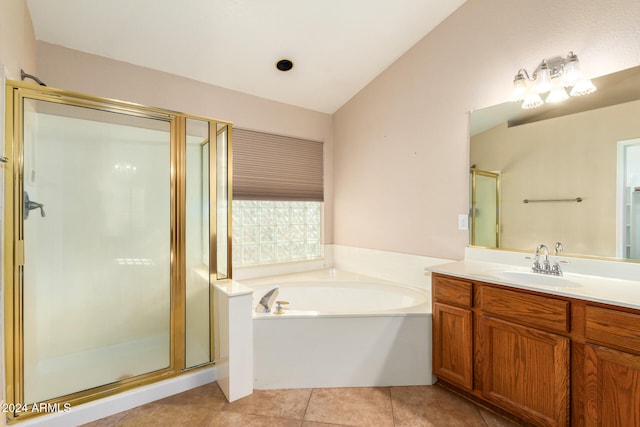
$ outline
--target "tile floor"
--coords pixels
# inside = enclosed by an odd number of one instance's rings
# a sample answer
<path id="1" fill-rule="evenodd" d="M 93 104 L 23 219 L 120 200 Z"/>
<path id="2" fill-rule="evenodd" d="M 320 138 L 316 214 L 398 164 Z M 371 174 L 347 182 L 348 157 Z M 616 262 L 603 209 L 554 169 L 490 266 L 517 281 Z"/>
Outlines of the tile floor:
<path id="1" fill-rule="evenodd" d="M 511 427 L 515 424 L 469 402 L 439 386 L 423 386 L 355 388 L 303 389 L 271 390 L 257 391 L 252 395 L 228 404 L 216 382 L 113 415 L 84 425 L 84 427 L 130 426 L 135 427 L 151 426 L 220 427 L 225 426 L 260 427 L 264 426 L 303 427 L 369 426 L 380 427 L 390 426 Z"/>

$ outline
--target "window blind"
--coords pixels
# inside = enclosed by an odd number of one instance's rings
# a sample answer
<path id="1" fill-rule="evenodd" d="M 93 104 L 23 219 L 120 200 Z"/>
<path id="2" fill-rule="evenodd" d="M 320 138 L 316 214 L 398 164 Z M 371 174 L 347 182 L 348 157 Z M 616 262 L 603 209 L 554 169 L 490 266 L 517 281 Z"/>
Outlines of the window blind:
<path id="1" fill-rule="evenodd" d="M 233 128 L 233 198 L 237 200 L 254 200 L 323 201 L 323 143 L 319 142 L 241 129 Z"/>

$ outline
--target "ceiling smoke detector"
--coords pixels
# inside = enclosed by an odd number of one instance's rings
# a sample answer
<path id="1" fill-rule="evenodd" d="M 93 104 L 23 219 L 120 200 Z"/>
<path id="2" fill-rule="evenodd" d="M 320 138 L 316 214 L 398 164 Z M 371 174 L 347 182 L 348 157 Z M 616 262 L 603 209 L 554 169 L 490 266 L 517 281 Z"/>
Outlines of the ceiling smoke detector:
<path id="1" fill-rule="evenodd" d="M 291 70 L 293 67 L 293 63 L 291 60 L 287 59 L 280 59 L 276 64 L 276 68 L 281 71 L 285 72 Z"/>

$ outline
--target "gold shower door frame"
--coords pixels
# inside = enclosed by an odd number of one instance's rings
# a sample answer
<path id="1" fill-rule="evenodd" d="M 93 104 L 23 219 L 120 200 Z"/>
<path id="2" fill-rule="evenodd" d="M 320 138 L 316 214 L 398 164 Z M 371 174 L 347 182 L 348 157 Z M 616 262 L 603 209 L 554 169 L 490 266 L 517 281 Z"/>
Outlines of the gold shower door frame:
<path id="1" fill-rule="evenodd" d="M 482 246 L 487 247 L 499 248 L 500 246 L 501 235 L 500 230 L 501 226 L 500 211 L 501 195 L 500 182 L 501 178 L 499 173 L 479 170 L 474 168 L 470 170 L 471 189 L 470 212 L 470 246 L 478 246 L 477 238 L 477 232 L 478 222 L 477 218 L 478 188 L 477 178 L 482 177 L 491 179 L 495 181 L 495 245 L 491 246 Z"/>
<path id="2" fill-rule="evenodd" d="M 5 155 L 9 160 L 5 165 L 5 205 L 3 251 L 5 369 L 5 405 L 10 411 L 5 413 L 9 422 L 29 418 L 40 413 L 24 407 L 24 365 L 23 282 L 24 278 L 23 201 L 23 146 L 24 99 L 31 99 L 168 122 L 170 126 L 170 361 L 170 367 L 37 403 L 52 408 L 63 409 L 65 404 L 76 405 L 101 398 L 215 364 L 213 324 L 213 292 L 210 292 L 210 362 L 190 368 L 185 367 L 186 293 L 186 120 L 191 119 L 207 122 L 213 136 L 221 129 L 227 130 L 227 187 L 227 236 L 219 236 L 227 241 L 227 265 L 217 266 L 216 199 L 216 150 L 209 150 L 209 284 L 231 278 L 231 150 L 232 122 L 182 113 L 68 91 L 7 80 L 6 99 Z M 219 268 L 229 274 L 218 275 Z"/>

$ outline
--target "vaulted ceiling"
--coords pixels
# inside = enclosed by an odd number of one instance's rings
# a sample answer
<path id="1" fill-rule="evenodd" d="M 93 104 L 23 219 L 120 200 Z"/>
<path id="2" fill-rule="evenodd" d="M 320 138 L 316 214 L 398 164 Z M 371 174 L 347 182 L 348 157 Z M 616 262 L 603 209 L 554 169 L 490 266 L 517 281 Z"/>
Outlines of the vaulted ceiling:
<path id="1" fill-rule="evenodd" d="M 326 113 L 333 113 L 466 1 L 463 0 L 146 0 L 27 0 L 37 39 L 62 46 L 170 73 L 245 93 Z M 294 68 L 288 72 L 277 71 L 275 63 L 284 57 L 294 62 Z"/>

